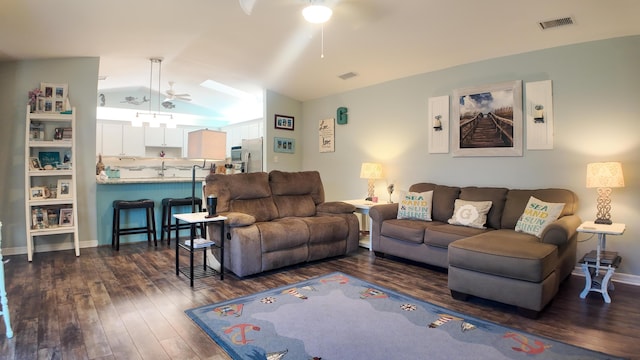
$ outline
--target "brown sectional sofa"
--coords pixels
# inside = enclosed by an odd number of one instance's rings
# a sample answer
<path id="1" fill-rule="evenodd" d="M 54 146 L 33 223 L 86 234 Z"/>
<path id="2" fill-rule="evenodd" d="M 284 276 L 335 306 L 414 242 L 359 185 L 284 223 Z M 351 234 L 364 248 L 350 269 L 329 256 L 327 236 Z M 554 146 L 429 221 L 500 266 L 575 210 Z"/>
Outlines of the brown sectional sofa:
<path id="1" fill-rule="evenodd" d="M 418 193 L 433 190 L 432 209 L 432 221 L 397 219 L 398 204 L 386 204 L 373 206 L 369 212 L 372 222 L 372 248 L 377 255 L 388 254 L 448 269 L 448 283 L 453 297 L 461 300 L 472 295 L 516 306 L 527 316 L 535 317 L 557 293 L 560 283 L 570 274 L 576 263 L 577 234 L 576 230 L 582 220 L 575 214 L 579 199 L 568 189 L 511 190 L 506 188 L 480 187 L 454 187 L 420 182 L 411 186 L 409 191 Z M 525 233 L 515 231 L 516 224 L 526 206 L 530 196 L 548 202 L 565 204 L 559 218 L 545 229 L 539 237 Z M 486 229 L 481 229 L 449 224 L 447 220 L 453 216 L 455 199 L 474 201 L 493 201 L 487 216 Z"/>
<path id="2" fill-rule="evenodd" d="M 241 277 L 300 263 L 351 253 L 358 249 L 359 225 L 354 206 L 343 202 L 325 202 L 323 185 L 318 171 L 292 172 L 271 171 L 270 173 L 246 173 L 230 175 L 214 174 L 207 176 L 204 191 L 206 196 L 214 193 L 217 197 L 217 213 L 228 217 L 225 232 L 228 236 L 225 240 L 225 267 Z M 220 232 L 212 225 L 209 229 L 209 237 L 219 242 Z"/>

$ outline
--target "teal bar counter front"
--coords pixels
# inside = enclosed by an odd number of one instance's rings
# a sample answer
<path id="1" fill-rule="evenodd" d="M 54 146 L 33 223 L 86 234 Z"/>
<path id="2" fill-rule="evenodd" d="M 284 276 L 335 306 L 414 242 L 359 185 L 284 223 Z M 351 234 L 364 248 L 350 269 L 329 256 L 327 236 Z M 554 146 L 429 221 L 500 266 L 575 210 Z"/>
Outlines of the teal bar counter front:
<path id="1" fill-rule="evenodd" d="M 155 203 L 154 210 L 157 240 L 160 241 L 161 228 L 162 198 L 181 198 L 190 197 L 192 193 L 192 178 L 168 178 L 166 179 L 115 179 L 97 183 L 96 195 L 98 226 L 98 246 L 111 245 L 112 238 L 113 200 L 125 200 L 130 201 L 142 199 L 152 199 Z M 121 212 L 120 227 L 145 227 L 145 209 L 132 209 Z M 147 241 L 146 233 L 120 236 L 120 244 Z M 202 197 L 202 179 L 196 179 L 196 197 Z M 174 212 L 191 212 L 190 206 L 183 209 L 174 209 Z"/>

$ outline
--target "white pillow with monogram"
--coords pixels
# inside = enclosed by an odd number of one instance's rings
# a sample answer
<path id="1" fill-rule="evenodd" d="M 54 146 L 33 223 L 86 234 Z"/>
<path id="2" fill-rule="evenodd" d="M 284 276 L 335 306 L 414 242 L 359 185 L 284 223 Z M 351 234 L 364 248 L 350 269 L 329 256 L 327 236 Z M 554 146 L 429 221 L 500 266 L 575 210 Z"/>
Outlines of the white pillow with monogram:
<path id="1" fill-rule="evenodd" d="M 449 224 L 466 226 L 474 228 L 486 229 L 485 224 L 487 219 L 487 215 L 492 205 L 492 201 L 468 201 L 459 199 L 455 199 L 454 212 L 452 216 L 448 221 Z"/>

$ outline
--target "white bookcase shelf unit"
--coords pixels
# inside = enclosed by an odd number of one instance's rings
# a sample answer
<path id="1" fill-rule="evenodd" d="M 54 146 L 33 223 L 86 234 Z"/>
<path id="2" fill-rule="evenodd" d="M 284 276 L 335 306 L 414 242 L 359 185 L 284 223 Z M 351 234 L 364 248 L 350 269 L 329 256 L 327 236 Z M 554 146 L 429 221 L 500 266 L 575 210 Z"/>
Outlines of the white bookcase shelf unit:
<path id="1" fill-rule="evenodd" d="M 76 170 L 73 158 L 76 154 L 76 109 L 73 107 L 71 114 L 49 113 L 31 113 L 27 105 L 25 147 L 25 207 L 28 262 L 32 261 L 36 244 L 47 242 L 47 237 L 54 235 L 68 235 L 72 236 L 76 256 L 80 256 L 78 232 Z"/>

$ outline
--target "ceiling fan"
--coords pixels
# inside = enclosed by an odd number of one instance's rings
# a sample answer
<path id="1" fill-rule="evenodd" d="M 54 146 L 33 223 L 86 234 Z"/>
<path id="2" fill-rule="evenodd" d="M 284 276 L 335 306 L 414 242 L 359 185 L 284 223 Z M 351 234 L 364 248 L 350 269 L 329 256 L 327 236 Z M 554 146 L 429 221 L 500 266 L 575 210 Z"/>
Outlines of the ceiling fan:
<path id="1" fill-rule="evenodd" d="M 174 100 L 191 101 L 190 94 L 186 93 L 177 94 L 173 89 L 174 82 L 170 81 L 169 83 L 170 87 L 165 93 L 166 97 L 165 101 L 170 100 L 168 101 Z"/>

